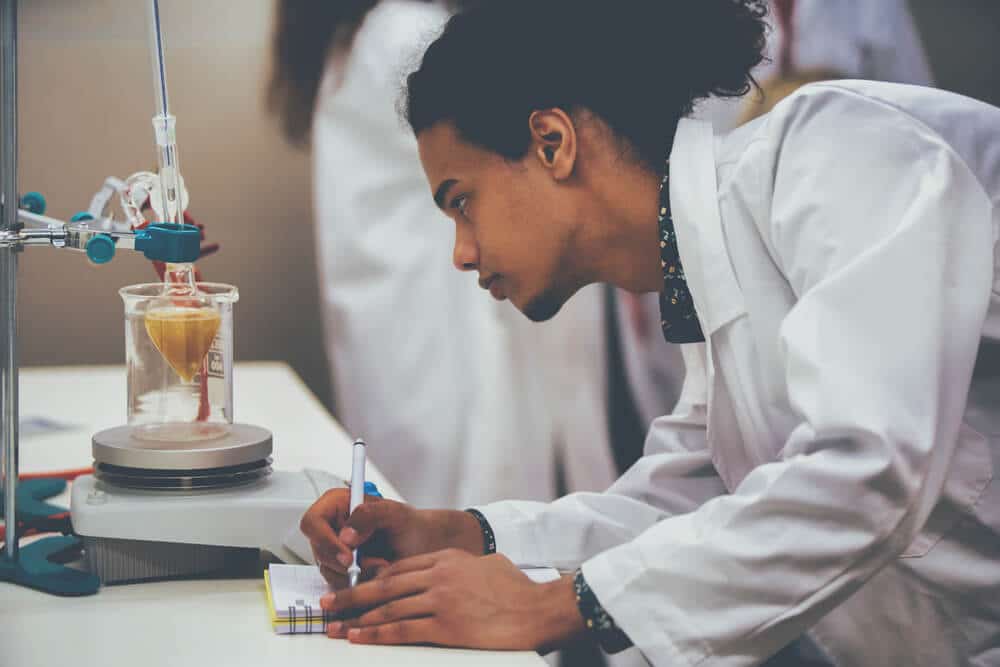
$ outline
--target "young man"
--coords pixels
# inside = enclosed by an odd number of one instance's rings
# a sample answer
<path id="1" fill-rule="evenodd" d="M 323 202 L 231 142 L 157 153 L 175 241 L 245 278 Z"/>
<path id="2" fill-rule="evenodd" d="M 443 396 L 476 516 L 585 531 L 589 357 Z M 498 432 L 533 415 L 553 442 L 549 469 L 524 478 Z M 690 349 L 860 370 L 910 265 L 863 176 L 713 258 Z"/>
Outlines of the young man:
<path id="1" fill-rule="evenodd" d="M 367 503 L 348 519 L 346 492 L 330 492 L 309 511 L 302 524 L 327 575 L 334 578 L 353 547 L 366 543 L 375 581 L 331 596 L 324 604 L 333 611 L 364 614 L 328 629 L 353 641 L 546 649 L 592 631 L 609 651 L 635 644 L 653 665 L 757 665 L 804 634 L 833 665 L 988 665 L 1000 659 L 1000 484 L 992 480 L 1000 457 L 999 372 L 985 363 L 1000 336 L 1000 281 L 995 252 L 1000 224 L 1000 110 L 956 95 L 915 87 L 865 82 L 808 85 L 761 119 L 717 141 L 708 125 L 685 119 L 697 99 L 742 93 L 763 46 L 762 7 L 751 0 L 685 0 L 583 4 L 562 0 L 514 0 L 455 17 L 409 80 L 408 115 L 435 200 L 456 221 L 455 265 L 479 273 L 481 285 L 537 321 L 551 317 L 580 286 L 600 280 L 634 291 L 660 291 L 664 336 L 682 345 L 689 372 L 678 409 L 653 423 L 643 458 L 604 494 L 575 494 L 550 504 L 510 501 L 467 512 L 420 511 L 392 501 Z M 532 584 L 513 564 L 548 564 L 572 573 L 549 585 Z"/>

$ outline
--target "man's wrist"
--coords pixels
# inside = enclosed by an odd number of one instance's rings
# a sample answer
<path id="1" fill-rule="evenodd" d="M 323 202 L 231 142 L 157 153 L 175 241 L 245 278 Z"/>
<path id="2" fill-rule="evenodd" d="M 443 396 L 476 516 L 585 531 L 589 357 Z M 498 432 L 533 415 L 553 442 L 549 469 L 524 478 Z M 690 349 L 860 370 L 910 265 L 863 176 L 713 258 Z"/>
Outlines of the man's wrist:
<path id="1" fill-rule="evenodd" d="M 603 606 L 590 586 L 581 570 L 577 570 L 573 577 L 573 583 L 577 608 L 584 621 L 585 626 L 606 653 L 614 654 L 632 646 L 632 641 L 621 629 Z"/>
<path id="2" fill-rule="evenodd" d="M 473 508 L 471 508 L 464 511 L 474 517 L 478 523 L 480 530 L 482 545 L 481 555 L 489 555 L 497 553 L 495 534 L 491 525 L 484 515 L 479 511 Z"/>
<path id="3" fill-rule="evenodd" d="M 555 581 L 536 585 L 537 593 L 535 600 L 535 611 L 529 615 L 538 621 L 534 625 L 539 632 L 535 642 L 537 650 L 543 653 L 561 648 L 586 634 L 586 626 L 577 604 L 573 576 L 566 575 Z"/>
<path id="4" fill-rule="evenodd" d="M 480 524 L 476 517 L 465 511 L 447 510 L 441 512 L 441 521 L 444 528 L 443 540 L 448 548 L 457 548 L 478 555 L 483 555 L 483 542 Z"/>

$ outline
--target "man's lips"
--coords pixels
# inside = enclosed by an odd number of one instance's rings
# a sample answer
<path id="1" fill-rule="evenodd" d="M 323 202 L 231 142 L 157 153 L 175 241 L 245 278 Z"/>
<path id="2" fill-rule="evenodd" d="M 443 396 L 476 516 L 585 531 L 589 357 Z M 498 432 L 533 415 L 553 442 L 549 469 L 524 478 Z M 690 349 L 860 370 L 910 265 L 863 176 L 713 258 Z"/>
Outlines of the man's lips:
<path id="1" fill-rule="evenodd" d="M 479 281 L 480 287 L 486 290 L 498 301 L 506 299 L 506 296 L 502 289 L 500 280 L 501 276 L 500 274 L 494 274 Z"/>

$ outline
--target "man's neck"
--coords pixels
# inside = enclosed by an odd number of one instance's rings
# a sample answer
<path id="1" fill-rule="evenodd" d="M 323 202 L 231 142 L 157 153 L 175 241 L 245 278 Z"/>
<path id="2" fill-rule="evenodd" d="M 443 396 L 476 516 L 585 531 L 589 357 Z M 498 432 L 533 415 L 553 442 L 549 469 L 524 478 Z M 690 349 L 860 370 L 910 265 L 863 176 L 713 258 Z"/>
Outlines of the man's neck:
<path id="1" fill-rule="evenodd" d="M 623 165 L 618 162 L 618 172 L 602 180 L 604 184 L 597 193 L 602 209 L 601 220 L 594 221 L 588 244 L 594 268 L 595 282 L 606 282 L 633 292 L 658 292 L 662 290 L 663 281 L 660 257 L 658 221 L 660 176 L 638 165 Z"/>

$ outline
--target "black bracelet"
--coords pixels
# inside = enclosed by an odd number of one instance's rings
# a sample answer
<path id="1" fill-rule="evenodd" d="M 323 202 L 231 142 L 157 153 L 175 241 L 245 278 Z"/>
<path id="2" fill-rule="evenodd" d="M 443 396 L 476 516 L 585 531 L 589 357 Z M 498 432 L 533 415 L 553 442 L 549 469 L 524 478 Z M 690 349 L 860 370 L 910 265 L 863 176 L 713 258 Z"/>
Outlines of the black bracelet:
<path id="1" fill-rule="evenodd" d="M 478 520 L 482 533 L 484 545 L 484 555 L 496 554 L 496 540 L 492 529 L 486 517 L 480 512 L 474 509 L 467 509 L 466 511 Z"/>
<path id="2" fill-rule="evenodd" d="M 629 638 L 617 625 L 601 604 L 584 578 L 582 570 L 578 570 L 574 577 L 574 585 L 577 605 L 588 629 L 605 652 L 611 654 L 630 648 L 633 644 Z"/>

